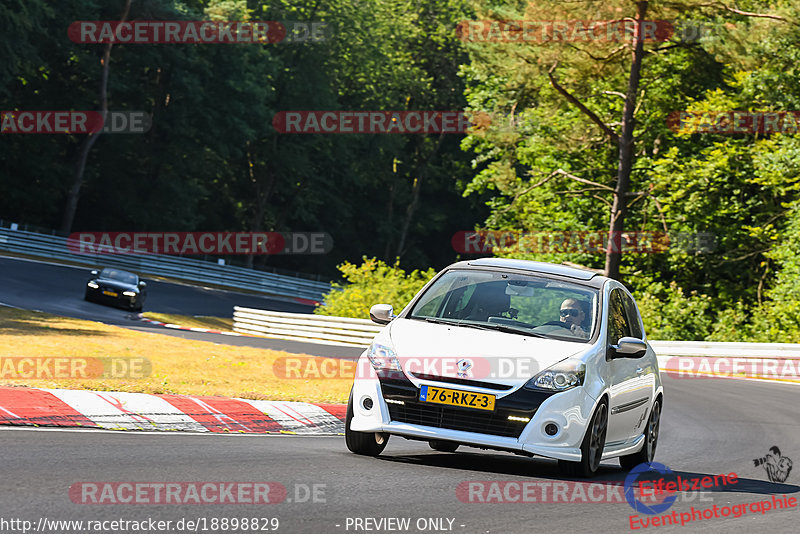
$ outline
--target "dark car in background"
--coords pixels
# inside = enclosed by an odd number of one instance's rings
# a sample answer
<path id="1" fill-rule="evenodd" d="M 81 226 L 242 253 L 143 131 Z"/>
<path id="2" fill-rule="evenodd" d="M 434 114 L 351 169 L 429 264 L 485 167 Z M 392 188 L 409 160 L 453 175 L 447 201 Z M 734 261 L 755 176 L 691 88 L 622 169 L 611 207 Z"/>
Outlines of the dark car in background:
<path id="1" fill-rule="evenodd" d="M 121 306 L 137 311 L 141 311 L 146 297 L 146 283 L 139 278 L 136 274 L 116 268 L 104 268 L 99 271 L 95 270 L 91 271 L 92 277 L 87 283 L 85 290 L 85 300 L 92 302 L 105 303 Z"/>

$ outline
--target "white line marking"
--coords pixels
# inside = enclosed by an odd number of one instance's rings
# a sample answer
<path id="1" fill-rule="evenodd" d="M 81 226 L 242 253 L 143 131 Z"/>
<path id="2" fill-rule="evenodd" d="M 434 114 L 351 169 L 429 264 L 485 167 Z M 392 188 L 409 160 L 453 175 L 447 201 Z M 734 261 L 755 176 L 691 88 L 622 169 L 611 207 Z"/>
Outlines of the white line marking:
<path id="1" fill-rule="evenodd" d="M 264 413 L 288 430 L 300 433 L 315 433 L 321 428 L 344 428 L 344 422 L 322 408 L 309 403 L 284 401 L 272 401 L 245 399 L 236 399 L 247 403 Z"/>
<path id="2" fill-rule="evenodd" d="M 22 417 L 16 414 L 1 406 L 0 405 L 0 410 L 4 411 L 5 412 L 11 416 L 15 418 L 22 419 Z"/>
<path id="3" fill-rule="evenodd" d="M 143 431 L 121 432 L 117 430 L 112 430 L 93 428 L 34 427 L 30 427 L 3 425 L 0 425 L 0 432 L 26 431 L 41 432 L 60 432 L 83 433 L 100 433 L 113 434 L 125 436 L 138 435 L 169 436 L 202 436 L 206 437 L 213 436 L 221 437 L 280 438 L 295 438 L 299 437 L 310 438 L 318 437 L 322 438 L 327 437 L 340 437 L 338 433 L 296 434 L 288 434 L 275 432 L 267 434 L 247 433 L 221 433 L 185 431 L 175 432 Z"/>
<path id="4" fill-rule="evenodd" d="M 160 397 L 143 393 L 105 392 L 78 390 L 44 389 L 52 394 L 101 427 L 109 429 L 144 430 L 160 429 L 165 430 L 186 430 L 200 432 L 209 432 L 205 427 Z"/>

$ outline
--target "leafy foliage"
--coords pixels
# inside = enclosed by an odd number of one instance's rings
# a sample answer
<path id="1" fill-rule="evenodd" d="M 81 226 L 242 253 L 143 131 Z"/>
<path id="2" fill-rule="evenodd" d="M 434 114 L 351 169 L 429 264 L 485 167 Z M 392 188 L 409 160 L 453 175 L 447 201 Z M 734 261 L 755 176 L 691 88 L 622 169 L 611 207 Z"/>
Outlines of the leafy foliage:
<path id="1" fill-rule="evenodd" d="M 413 297 L 437 272 L 431 268 L 425 271 L 415 270 L 407 273 L 399 267 L 398 263 L 391 265 L 377 259 L 364 257 L 360 266 L 346 262 L 338 267 L 348 284 L 344 285 L 334 284 L 334 289 L 324 297 L 324 305 L 316 309 L 315 313 L 323 315 L 363 318 L 369 318 L 369 309 L 376 303 L 392 304 L 397 314 L 408 304 Z"/>
<path id="2" fill-rule="evenodd" d="M 256 20 L 321 21 L 329 25 L 325 43 L 196 45 L 115 44 L 111 53 L 108 98 L 111 110 L 140 110 L 153 114 L 152 130 L 142 135 L 102 135 L 90 152 L 73 230 L 191 231 L 195 230 L 325 231 L 334 237 L 331 255 L 249 258 L 255 268 L 281 267 L 332 276 L 341 273 L 350 285 L 332 294 L 320 312 L 365 317 L 371 304 L 390 301 L 399 310 L 434 271 L 458 259 L 449 242 L 455 232 L 476 227 L 523 232 L 594 232 L 608 229 L 610 192 L 616 185 L 620 149 L 600 122 L 617 132 L 631 70 L 631 42 L 464 42 L 455 29 L 465 20 L 615 20 L 633 15 L 636 2 L 629 0 L 493 0 L 383 0 L 375 3 L 346 0 L 136 0 L 128 18 L 143 20 Z M 792 111 L 800 109 L 800 5 L 791 0 L 742 0 L 737 3 L 650 0 L 648 19 L 672 21 L 678 31 L 665 42 L 647 42 L 635 115 L 633 170 L 625 220 L 626 231 L 715 235 L 713 251 L 673 247 L 661 254 L 624 254 L 621 274 L 642 305 L 650 338 L 800 341 L 800 136 L 796 131 L 770 135 L 683 133 L 670 127 L 667 118 L 675 111 Z M 69 0 L 6 0 L 0 6 L 2 64 L 0 68 L 0 110 L 97 110 L 103 45 L 71 43 L 64 30 L 75 20 L 116 20 L 125 1 Z M 4 135 L 0 147 L 0 218 L 57 228 L 74 172 L 80 135 Z M 467 110 L 475 123 L 468 136 L 380 135 L 280 135 L 270 124 L 276 112 L 288 110 Z M 569 254 L 497 249 L 495 255 L 603 267 L 603 255 L 578 251 Z M 566 91 L 597 116 L 596 122 L 563 95 Z M 369 257 L 358 267 L 349 261 Z"/>
<path id="3" fill-rule="evenodd" d="M 711 298 L 693 291 L 688 294 L 673 281 L 668 286 L 657 282 L 636 296 L 637 302 L 645 327 L 645 332 L 649 339 L 662 340 L 701 340 L 706 338 L 710 333 L 714 318 L 711 314 Z"/>
<path id="4" fill-rule="evenodd" d="M 454 232 L 468 228 L 488 212 L 477 201 L 461 197 L 458 184 L 469 180 L 468 155 L 459 150 L 460 135 L 279 135 L 270 123 L 279 110 L 460 110 L 464 107 L 463 86 L 456 69 L 467 58 L 453 28 L 466 14 L 463 0 L 428 0 L 410 5 L 402 0 L 376 2 L 278 0 L 138 0 L 132 3 L 129 20 L 289 20 L 327 23 L 326 41 L 270 44 L 115 44 L 111 52 L 108 92 L 109 110 L 142 110 L 153 115 L 153 127 L 144 135 L 101 135 L 89 154 L 73 230 L 144 231 L 216 230 L 328 232 L 335 244 L 329 256 L 258 256 L 256 267 L 279 267 L 332 276 L 340 262 L 366 254 L 392 261 L 399 257 L 410 267 L 444 266 L 454 255 L 446 245 Z M 65 30 L 73 20 L 118 20 L 124 1 L 105 2 L 65 0 L 55 9 L 47 1 L 12 1 L 0 5 L 0 19 L 9 30 L 0 37 L 0 49 L 8 51 L 0 71 L 0 108 L 4 110 L 49 109 L 97 110 L 103 45 L 71 43 Z M 59 226 L 81 136 L 7 135 L 0 146 L 0 218 L 53 228 Z"/>
<path id="5" fill-rule="evenodd" d="M 667 118 L 675 111 L 795 110 L 800 102 L 800 81 L 794 61 L 800 38 L 797 25 L 800 9 L 791 2 L 745 2 L 731 10 L 719 3 L 704 4 L 650 1 L 648 18 L 670 20 L 679 28 L 695 27 L 702 37 L 689 39 L 680 31 L 668 42 L 646 45 L 634 136 L 635 156 L 625 230 L 715 236 L 712 250 L 689 250 L 676 246 L 660 254 L 624 254 L 622 280 L 631 286 L 645 309 L 650 337 L 669 339 L 743 338 L 790 339 L 795 328 L 790 319 L 775 317 L 761 324 L 791 293 L 782 270 L 791 272 L 792 238 L 797 230 L 787 223 L 787 207 L 798 201 L 798 139 L 796 131 L 768 136 L 683 133 L 670 127 Z M 474 129 L 462 145 L 475 151 L 475 175 L 464 194 L 491 193 L 488 228 L 532 232 L 604 231 L 608 226 L 608 191 L 615 185 L 616 153 L 602 130 L 556 88 L 550 74 L 575 98 L 613 128 L 617 126 L 627 81 L 631 43 L 555 42 L 543 43 L 470 43 L 470 63 L 462 67 L 470 110 L 485 110 L 493 119 Z M 498 20 L 594 20 L 630 16 L 634 2 L 522 2 L 474 3 L 482 18 Z M 514 249 L 494 250 L 497 255 L 602 267 L 603 255 L 577 252 L 568 254 Z M 766 13 L 768 17 L 750 17 L 746 13 Z"/>

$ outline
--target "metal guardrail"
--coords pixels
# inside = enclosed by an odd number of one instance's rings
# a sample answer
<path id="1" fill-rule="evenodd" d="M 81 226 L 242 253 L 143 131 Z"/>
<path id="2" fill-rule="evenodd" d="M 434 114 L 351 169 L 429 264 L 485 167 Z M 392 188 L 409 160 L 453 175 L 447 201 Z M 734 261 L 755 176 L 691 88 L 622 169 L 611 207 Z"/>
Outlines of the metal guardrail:
<path id="1" fill-rule="evenodd" d="M 695 341 L 649 341 L 658 356 L 666 356 L 730 358 L 744 359 L 749 358 L 765 358 L 800 359 L 800 344 L 774 343 L 715 342 Z"/>
<path id="2" fill-rule="evenodd" d="M 685 341 L 650 341 L 658 357 L 659 368 L 673 378 L 741 378 L 783 383 L 800 384 L 800 344 L 723 342 Z"/>
<path id="3" fill-rule="evenodd" d="M 233 317 L 233 330 L 237 332 L 267 337 L 341 346 L 368 347 L 373 338 L 382 327 L 366 319 L 336 317 L 308 314 L 286 313 L 240 307 L 235 306 Z"/>
<path id="4" fill-rule="evenodd" d="M 247 308 L 234 307 L 234 331 L 268 337 L 334 345 L 367 347 L 375 335 L 383 327 L 365 319 L 335 317 L 306 314 L 284 313 Z M 715 342 L 695 341 L 649 341 L 662 363 L 666 363 L 671 357 L 693 357 L 747 359 L 800 359 L 800 344 Z"/>
<path id="5" fill-rule="evenodd" d="M 322 301 L 323 295 L 331 291 L 331 284 L 265 272 L 228 265 L 220 265 L 205 261 L 183 257 L 153 254 L 140 255 L 126 254 L 77 254 L 70 251 L 67 246 L 68 238 L 57 236 L 4 228 L 0 228 L 0 251 L 14 252 L 49 259 L 61 260 L 90 267 L 111 266 L 131 270 L 146 276 L 160 276 L 194 282 L 213 284 L 238 289 L 250 290 L 280 296 Z"/>

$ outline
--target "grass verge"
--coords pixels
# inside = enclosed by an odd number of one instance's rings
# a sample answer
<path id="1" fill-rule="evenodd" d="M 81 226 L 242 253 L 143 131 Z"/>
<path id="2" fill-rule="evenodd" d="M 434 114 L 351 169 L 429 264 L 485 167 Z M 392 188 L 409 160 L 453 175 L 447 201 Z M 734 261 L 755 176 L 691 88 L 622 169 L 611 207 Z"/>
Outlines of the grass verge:
<path id="1" fill-rule="evenodd" d="M 287 353 L 273 350 L 223 345 L 158 334 L 144 333 L 95 322 L 0 306 L 0 385 L 135 392 L 225 396 L 255 399 L 346 403 L 352 381 L 352 372 L 337 374 L 337 378 L 284 378 L 286 358 L 314 359 L 322 367 L 328 359 Z M 14 366 L 23 358 L 145 358 L 150 361 L 151 374 L 142 378 L 17 378 L 20 368 Z M 339 359 L 327 363 L 332 368 L 341 368 Z"/>
<path id="2" fill-rule="evenodd" d="M 146 312 L 141 315 L 149 319 L 169 324 L 173 324 L 186 327 L 195 328 L 200 328 L 230 332 L 233 332 L 233 319 L 209 316 L 192 316 Z"/>

